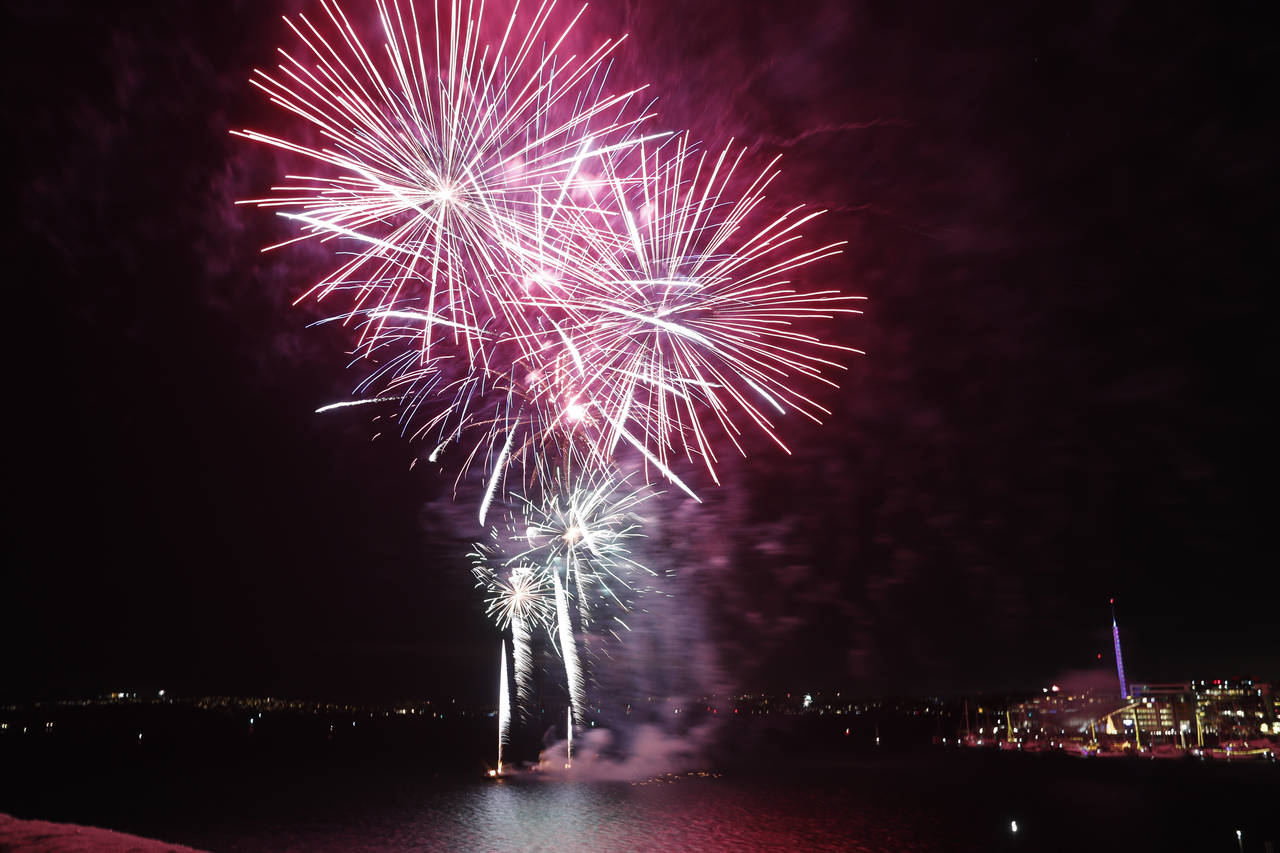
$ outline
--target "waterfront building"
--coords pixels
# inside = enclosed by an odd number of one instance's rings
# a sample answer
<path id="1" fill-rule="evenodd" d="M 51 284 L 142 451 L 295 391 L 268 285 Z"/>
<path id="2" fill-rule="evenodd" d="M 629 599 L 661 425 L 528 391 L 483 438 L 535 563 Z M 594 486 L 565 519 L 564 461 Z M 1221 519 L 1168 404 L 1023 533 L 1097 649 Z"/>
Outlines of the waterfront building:
<path id="1" fill-rule="evenodd" d="M 1195 719 L 1197 700 L 1190 683 L 1173 683 L 1169 684 L 1131 684 L 1134 700 L 1130 711 L 1133 722 L 1141 736 L 1153 743 L 1166 742 L 1174 743 L 1186 747 L 1189 739 L 1195 740 Z"/>
<path id="2" fill-rule="evenodd" d="M 1068 692 L 1046 688 L 1042 694 L 1011 705 L 1010 710 L 1011 725 L 1016 735 L 1037 739 L 1060 740 L 1066 737 L 1077 736 L 1089 730 L 1091 723 L 1102 720 L 1123 705 L 1112 694 L 1100 694 L 1089 691 Z"/>
<path id="3" fill-rule="evenodd" d="M 1251 736 L 1261 731 L 1264 722 L 1273 732 L 1276 720 L 1276 707 L 1272 694 L 1271 685 L 1249 679 L 1212 679 L 1193 682 L 1199 719 L 1204 732 L 1224 740 Z"/>

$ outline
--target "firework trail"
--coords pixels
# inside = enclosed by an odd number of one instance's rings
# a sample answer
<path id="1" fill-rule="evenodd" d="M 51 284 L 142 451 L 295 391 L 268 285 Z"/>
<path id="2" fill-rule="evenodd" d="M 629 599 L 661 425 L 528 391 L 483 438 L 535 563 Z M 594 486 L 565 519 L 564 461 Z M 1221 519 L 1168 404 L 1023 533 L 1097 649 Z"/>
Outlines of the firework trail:
<path id="1" fill-rule="evenodd" d="M 481 525 L 485 523 L 488 511 L 494 495 L 500 477 L 504 470 L 506 461 L 509 457 L 513 441 L 515 437 L 515 430 L 508 432 L 506 441 L 493 466 L 493 472 L 479 508 L 479 521 Z"/>
<path id="2" fill-rule="evenodd" d="M 371 398 L 343 401 L 327 404 L 316 409 L 315 413 L 319 414 L 334 410 L 383 402 L 398 402 L 402 397 L 375 397 Z"/>
<path id="3" fill-rule="evenodd" d="M 513 616 L 511 624 L 513 643 L 513 660 L 517 693 L 517 702 L 522 719 L 528 720 L 532 718 L 531 710 L 533 698 L 533 659 L 531 647 L 532 636 L 528 622 L 518 614 Z"/>
<path id="4" fill-rule="evenodd" d="M 570 700 L 571 720 L 583 721 L 585 710 L 585 688 L 572 625 L 570 621 L 567 596 L 558 572 L 553 570 L 551 574 L 554 588 L 558 635 L 564 665 Z"/>
<path id="5" fill-rule="evenodd" d="M 573 733 L 574 721 L 572 708 L 569 708 L 566 714 L 566 770 L 571 765 L 573 754 Z"/>
<path id="6" fill-rule="evenodd" d="M 506 646 L 505 640 L 501 642 L 500 655 L 499 704 L 498 714 L 499 724 L 498 758 L 497 767 L 498 773 L 502 774 L 503 756 L 504 746 L 509 743 L 511 718 L 510 709 L 510 697 L 508 683 Z"/>
<path id="7" fill-rule="evenodd" d="M 578 630 L 585 639 L 596 616 L 613 608 L 629 612 L 637 580 L 653 573 L 631 557 L 631 540 L 640 536 L 637 508 L 653 494 L 646 487 L 630 488 L 630 479 L 613 471 L 582 467 L 578 457 L 571 455 L 557 465 L 541 465 L 539 497 L 512 494 L 514 509 L 507 513 L 505 526 L 490 529 L 490 543 L 475 543 L 470 553 L 476 585 L 487 592 L 487 612 L 500 630 L 511 630 L 517 702 L 523 720 L 532 717 L 532 628 L 545 627 L 552 642 L 560 648 L 574 714 L 582 721 L 585 707 L 585 683 Z M 625 629 L 623 620 L 614 615 L 612 620 Z M 621 639 L 612 626 L 607 628 L 615 638 Z"/>
<path id="8" fill-rule="evenodd" d="M 523 719 L 529 719 L 533 696 L 532 627 L 538 626 L 550 627 L 554 616 L 549 592 L 550 584 L 543 570 L 526 564 L 518 564 L 509 570 L 497 558 L 497 549 L 477 543 L 470 554 L 477 586 L 485 590 L 489 597 L 486 601 L 488 615 L 494 618 L 500 631 L 510 627 L 518 708 Z"/>

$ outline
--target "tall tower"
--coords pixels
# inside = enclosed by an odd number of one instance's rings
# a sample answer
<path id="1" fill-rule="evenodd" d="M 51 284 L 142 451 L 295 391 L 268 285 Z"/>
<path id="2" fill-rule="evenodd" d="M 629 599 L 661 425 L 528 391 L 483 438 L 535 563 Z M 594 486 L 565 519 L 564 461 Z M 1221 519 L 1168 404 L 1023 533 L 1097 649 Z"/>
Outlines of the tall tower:
<path id="1" fill-rule="evenodd" d="M 1115 652 L 1116 664 L 1119 681 L 1121 697 L 1126 699 L 1129 695 L 1128 685 L 1126 681 L 1123 663 L 1118 627 L 1115 616 L 1114 603 L 1114 598 L 1110 599 L 1113 625 L 1112 626 L 1113 640 Z"/>

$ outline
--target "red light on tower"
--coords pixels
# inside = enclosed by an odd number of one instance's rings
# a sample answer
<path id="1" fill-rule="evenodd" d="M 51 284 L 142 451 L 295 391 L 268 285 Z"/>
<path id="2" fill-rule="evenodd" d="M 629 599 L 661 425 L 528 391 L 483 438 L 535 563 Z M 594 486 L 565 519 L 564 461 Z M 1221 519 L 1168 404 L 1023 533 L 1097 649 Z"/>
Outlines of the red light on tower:
<path id="1" fill-rule="evenodd" d="M 1102 653 L 1097 653 L 1097 659 L 1100 660 L 1102 659 Z"/>

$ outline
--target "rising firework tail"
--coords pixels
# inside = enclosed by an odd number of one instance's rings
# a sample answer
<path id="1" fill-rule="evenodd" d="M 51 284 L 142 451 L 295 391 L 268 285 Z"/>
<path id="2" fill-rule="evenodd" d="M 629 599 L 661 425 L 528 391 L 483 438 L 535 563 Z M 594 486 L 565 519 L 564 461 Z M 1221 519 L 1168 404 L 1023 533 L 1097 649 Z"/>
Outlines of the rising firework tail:
<path id="1" fill-rule="evenodd" d="M 654 493 L 646 486 L 632 487 L 632 478 L 583 464 L 572 453 L 555 465 L 544 463 L 532 495 L 510 494 L 503 523 L 491 528 L 489 541 L 475 544 L 469 554 L 476 583 L 486 594 L 487 612 L 501 631 L 511 630 L 519 709 L 527 716 L 532 694 L 532 628 L 545 629 L 547 640 L 558 648 L 576 708 L 584 708 L 586 676 L 580 645 L 602 618 L 613 623 L 626 625 L 617 615 L 629 612 L 638 594 L 637 583 L 654 573 L 633 557 L 633 546 L 642 536 L 639 509 Z"/>
<path id="2" fill-rule="evenodd" d="M 504 749 L 510 742 L 511 717 L 510 698 L 507 669 L 506 645 L 504 640 L 500 647 L 500 656 L 499 705 L 498 709 L 499 725 L 498 757 L 497 771 L 500 775 L 503 771 L 503 759 Z"/>
<path id="3" fill-rule="evenodd" d="M 557 631 L 561 657 L 563 661 L 570 702 L 571 721 L 583 722 L 585 713 L 585 689 L 584 678 L 578 653 L 577 642 L 570 617 L 568 603 L 568 594 L 557 570 L 553 568 L 551 572 L 555 597 Z"/>

